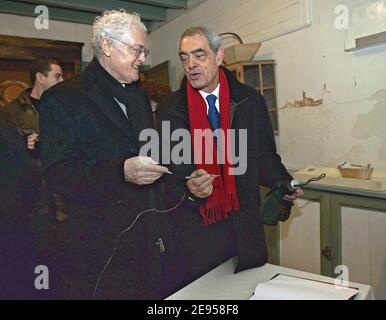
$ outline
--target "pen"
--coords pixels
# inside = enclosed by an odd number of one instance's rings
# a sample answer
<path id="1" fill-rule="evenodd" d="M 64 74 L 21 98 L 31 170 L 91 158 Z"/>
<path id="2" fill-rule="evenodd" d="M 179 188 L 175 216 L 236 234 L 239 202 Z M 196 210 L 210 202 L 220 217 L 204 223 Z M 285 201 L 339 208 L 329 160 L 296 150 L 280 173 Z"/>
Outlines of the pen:
<path id="1" fill-rule="evenodd" d="M 193 178 L 198 178 L 201 176 L 195 176 L 189 175 L 191 176 L 186 176 L 185 179 L 189 180 Z M 221 175 L 211 174 L 211 177 L 218 177 Z"/>
<path id="2" fill-rule="evenodd" d="M 171 174 L 172 176 L 173 173 L 168 169 L 165 173 Z M 157 165 L 161 165 L 159 164 L 157 163 Z"/>

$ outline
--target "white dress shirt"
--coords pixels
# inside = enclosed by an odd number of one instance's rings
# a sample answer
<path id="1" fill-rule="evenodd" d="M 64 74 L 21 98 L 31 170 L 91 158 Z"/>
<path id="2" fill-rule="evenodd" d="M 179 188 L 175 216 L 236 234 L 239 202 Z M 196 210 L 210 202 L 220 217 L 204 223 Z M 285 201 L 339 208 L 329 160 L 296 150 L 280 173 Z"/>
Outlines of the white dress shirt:
<path id="1" fill-rule="evenodd" d="M 208 115 L 209 106 L 208 103 L 206 99 L 207 96 L 212 94 L 216 96 L 217 98 L 215 104 L 217 110 L 220 114 L 219 101 L 219 93 L 220 85 L 219 83 L 215 90 L 211 93 L 207 93 L 201 90 L 199 90 L 199 92 L 204 99 L 206 104 L 207 112 Z"/>
<path id="2" fill-rule="evenodd" d="M 115 100 L 118 104 L 122 110 L 126 117 L 127 118 L 128 118 L 126 106 L 122 103 L 119 101 L 114 97 Z M 122 85 L 125 89 L 125 84 L 123 83 L 122 84 Z"/>

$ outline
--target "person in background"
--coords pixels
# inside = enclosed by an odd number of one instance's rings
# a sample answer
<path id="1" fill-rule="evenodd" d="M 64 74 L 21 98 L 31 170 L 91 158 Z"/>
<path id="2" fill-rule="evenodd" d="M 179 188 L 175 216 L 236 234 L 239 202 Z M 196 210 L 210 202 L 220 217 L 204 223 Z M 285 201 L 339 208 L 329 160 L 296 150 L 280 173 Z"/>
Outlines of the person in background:
<path id="1" fill-rule="evenodd" d="M 192 157 L 190 164 L 170 164 L 169 169 L 174 174 L 169 177 L 168 195 L 175 195 L 178 200 L 186 191 L 185 204 L 174 214 L 168 215 L 169 236 L 164 239 L 165 247 L 169 249 L 169 260 L 167 264 L 171 281 L 166 296 L 181 288 L 225 261 L 234 256 L 238 256 L 235 272 L 264 265 L 268 259 L 263 226 L 259 213 L 260 203 L 259 187 L 262 185 L 274 189 L 283 181 L 292 180 L 276 151 L 274 136 L 264 99 L 256 90 L 241 83 L 226 69 L 222 65 L 224 52 L 217 34 L 203 27 L 192 27 L 183 32 L 179 40 L 179 57 L 186 75 L 179 89 L 164 99 L 157 110 L 158 127 L 162 128 L 162 121 L 169 121 L 172 132 L 177 129 L 188 129 L 191 133 L 191 143 Z M 225 133 L 225 139 L 219 139 L 213 133 L 213 146 L 219 143 L 227 156 L 231 147 L 241 157 L 245 157 L 246 168 L 243 172 L 236 174 L 228 158 L 221 164 L 217 159 L 209 163 L 204 156 L 204 152 L 214 152 L 202 149 L 194 134 L 194 130 L 207 130 L 214 131 L 220 129 Z M 230 128 L 236 130 L 235 143 L 228 144 L 227 132 Z M 294 201 L 303 191 L 299 189 L 294 195 L 285 195 L 285 201 Z M 237 134 L 239 129 L 246 129 L 247 137 L 242 142 Z M 203 164 L 193 161 L 198 154 L 202 154 Z M 246 149 L 242 154 L 239 147 L 245 141 Z M 179 142 L 171 141 L 171 149 Z"/>
<path id="2" fill-rule="evenodd" d="M 36 147 L 39 137 L 39 108 L 41 95 L 48 89 L 59 82 L 63 81 L 63 74 L 62 69 L 58 62 L 55 60 L 47 58 L 38 58 L 31 62 L 29 71 L 32 87 L 22 91 L 16 99 L 9 104 L 0 109 L 0 117 L 6 122 L 14 126 L 19 132 L 19 134 L 26 137 L 26 142 L 27 148 L 31 151 L 30 153 L 34 158 L 39 158 L 38 151 Z"/>
<path id="3" fill-rule="evenodd" d="M 33 166 L 36 170 L 41 171 L 41 158 L 39 144 L 39 115 L 40 99 L 43 93 L 50 88 L 63 80 L 63 75 L 62 68 L 56 60 L 45 58 L 38 58 L 33 60 L 29 68 L 29 73 L 32 86 L 33 87 L 23 90 L 15 100 L 0 109 L 0 119 L 4 122 L 14 127 L 25 140 L 26 144 L 26 148 Z M 48 190 L 42 177 L 42 184 L 40 188 L 39 199 L 34 210 L 38 214 L 47 214 L 49 210 L 54 217 L 56 214 L 55 204 L 53 200 L 53 196 Z"/>
<path id="4" fill-rule="evenodd" d="M 57 206 L 61 201 L 54 201 L 54 196 L 47 186 L 41 170 L 41 157 L 39 143 L 39 110 L 41 94 L 64 79 L 61 67 L 57 61 L 49 58 L 37 58 L 30 63 L 29 71 L 32 87 L 22 91 L 16 99 L 0 109 L 0 126 L 4 134 L 3 138 L 9 147 L 8 152 L 12 149 L 13 165 L 9 161 L 7 166 L 21 168 L 17 174 L 12 175 L 10 170 L 8 179 L 3 180 L 0 187 L 0 192 L 3 196 L 7 195 L 7 203 L 13 203 L 13 207 L 10 212 L 14 212 L 13 217 L 19 217 L 15 221 L 14 228 L 19 223 L 19 230 L 24 230 L 26 235 L 22 236 L 22 232 L 14 232 L 23 240 L 30 233 L 30 255 L 37 257 L 36 263 L 46 255 L 50 225 L 56 222 Z M 40 177 L 40 184 L 36 185 L 33 192 L 25 192 L 24 181 L 36 176 Z M 33 274 L 34 269 L 30 269 L 31 265 L 21 264 L 17 268 L 24 268 L 25 274 Z M 15 146 L 11 146 L 9 138 L 12 131 Z M 24 142 L 24 148 L 20 148 L 20 140 Z M 22 205 L 26 203 L 33 204 L 28 206 Z M 19 138 L 15 139 L 15 131 Z M 24 195 L 27 199 L 20 199 Z M 33 281 L 28 285 L 33 286 Z M 20 175 L 26 175 L 22 179 Z M 1 169 L 6 170 L 6 166 Z M 31 199 L 32 195 L 36 199 Z M 26 260 L 28 255 L 23 251 L 26 255 Z"/>
<path id="5" fill-rule="evenodd" d="M 165 84 L 156 81 L 148 80 L 144 80 L 140 82 L 140 84 L 145 90 L 149 97 L 153 114 L 153 120 L 155 128 L 157 125 L 155 114 L 158 107 L 162 99 L 166 97 L 167 95 L 171 93 L 171 90 L 169 86 Z"/>
<path id="6" fill-rule="evenodd" d="M 80 75 L 62 83 L 43 94 L 40 111 L 43 164 L 48 181 L 55 191 L 61 195 L 71 211 L 66 226 L 64 246 L 51 257 L 50 270 L 56 274 L 51 281 L 59 299 L 159 299 L 157 289 L 161 252 L 160 232 L 157 221 L 158 215 L 151 212 L 136 219 L 139 213 L 155 206 L 157 181 L 167 171 L 166 167 L 157 164 L 149 158 L 139 156 L 139 150 L 144 142 L 138 141 L 141 130 L 153 127 L 150 102 L 145 92 L 138 84 L 140 65 L 144 63 L 149 52 L 146 47 L 147 31 L 138 14 L 120 10 L 106 11 L 94 21 L 93 38 L 94 58 Z"/>

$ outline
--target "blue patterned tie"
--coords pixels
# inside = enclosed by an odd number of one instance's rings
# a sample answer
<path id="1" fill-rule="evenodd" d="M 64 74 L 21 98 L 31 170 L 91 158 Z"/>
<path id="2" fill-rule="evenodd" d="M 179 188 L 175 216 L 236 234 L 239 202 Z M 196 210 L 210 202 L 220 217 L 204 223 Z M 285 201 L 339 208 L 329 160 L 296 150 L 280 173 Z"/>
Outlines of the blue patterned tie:
<path id="1" fill-rule="evenodd" d="M 215 95 L 211 94 L 206 97 L 209 107 L 208 112 L 208 116 L 210 124 L 211 124 L 212 130 L 215 130 L 219 128 L 220 126 L 220 115 L 216 107 L 215 103 L 217 98 Z"/>

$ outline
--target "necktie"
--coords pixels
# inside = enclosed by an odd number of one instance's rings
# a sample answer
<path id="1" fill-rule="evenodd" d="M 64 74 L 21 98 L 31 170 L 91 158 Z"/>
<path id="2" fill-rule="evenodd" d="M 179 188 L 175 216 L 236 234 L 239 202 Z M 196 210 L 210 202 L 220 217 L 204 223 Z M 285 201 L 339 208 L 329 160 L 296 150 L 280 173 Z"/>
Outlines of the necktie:
<path id="1" fill-rule="evenodd" d="M 208 118 L 212 128 L 212 130 L 215 130 L 219 128 L 220 126 L 220 115 L 216 107 L 215 103 L 217 98 L 215 95 L 211 94 L 206 97 L 209 107 L 208 112 Z"/>

